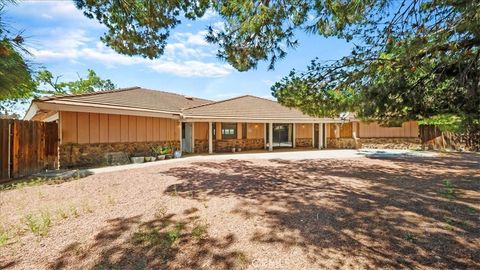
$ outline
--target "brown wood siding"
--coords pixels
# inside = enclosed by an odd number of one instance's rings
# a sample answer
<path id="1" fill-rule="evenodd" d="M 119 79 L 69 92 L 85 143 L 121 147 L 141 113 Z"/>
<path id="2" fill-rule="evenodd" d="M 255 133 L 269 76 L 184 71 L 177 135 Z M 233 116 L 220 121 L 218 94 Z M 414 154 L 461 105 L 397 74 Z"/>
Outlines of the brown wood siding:
<path id="1" fill-rule="evenodd" d="M 360 122 L 358 132 L 360 138 L 374 138 L 391 137 L 398 138 L 407 137 L 411 138 L 418 137 L 419 131 L 418 123 L 414 121 L 404 122 L 401 127 L 383 127 L 376 123 L 368 123 Z"/>
<path id="2" fill-rule="evenodd" d="M 194 125 L 194 136 L 196 140 L 208 140 L 208 122 L 195 122 Z"/>
<path id="3" fill-rule="evenodd" d="M 78 138 L 78 143 L 82 144 L 86 143 L 90 143 L 90 130 L 89 132 L 90 127 L 90 123 L 89 114 L 87 113 L 77 113 L 77 118 Z"/>
<path id="4" fill-rule="evenodd" d="M 216 140 L 220 140 L 222 139 L 221 128 L 221 122 L 217 122 L 216 125 Z"/>
<path id="5" fill-rule="evenodd" d="M 153 141 L 159 141 L 160 139 L 160 119 L 158 118 L 152 118 L 153 136 Z"/>
<path id="6" fill-rule="evenodd" d="M 135 116 L 128 116 L 129 126 L 128 138 L 129 142 L 136 142 L 137 140 L 137 117 Z"/>
<path id="7" fill-rule="evenodd" d="M 262 123 L 248 123 L 247 126 L 247 139 L 263 139 L 264 137 L 264 124 Z"/>
<path id="8" fill-rule="evenodd" d="M 78 142 L 77 135 L 78 135 L 77 128 L 77 113 L 75 112 L 62 112 L 60 118 L 61 116 L 62 128 L 62 142 L 65 143 L 76 143 Z"/>
<path id="9" fill-rule="evenodd" d="M 313 130 L 312 131 L 313 125 L 310 123 L 297 123 L 296 125 L 295 123 L 296 131 L 295 137 L 298 138 L 312 138 Z"/>
<path id="10" fill-rule="evenodd" d="M 125 115 L 121 115 L 120 124 L 120 141 L 123 142 L 128 142 L 129 140 L 129 116 Z"/>
<path id="11" fill-rule="evenodd" d="M 109 137 L 108 130 L 109 132 L 108 123 L 108 115 L 106 114 L 99 114 L 99 142 L 102 143 L 107 143 L 109 138 Z"/>
<path id="12" fill-rule="evenodd" d="M 120 142 L 121 140 L 121 122 L 120 115 L 108 115 L 108 142 Z"/>
<path id="13" fill-rule="evenodd" d="M 145 142 L 146 140 L 146 118 L 144 117 L 139 117 L 141 116 L 137 117 L 137 141 L 140 142 Z"/>
<path id="14" fill-rule="evenodd" d="M 81 144 L 94 143 L 136 142 L 179 140 L 179 122 L 174 119 L 119 115 L 76 112 L 60 112 L 60 118 L 62 131 L 63 143 L 77 143 Z M 207 125 L 207 134 L 208 132 L 208 123 Z"/>
<path id="15" fill-rule="evenodd" d="M 99 143 L 100 139 L 99 117 L 99 114 L 95 113 L 90 113 L 89 116 L 89 132 L 90 130 L 89 137 L 89 143 Z"/>
<path id="16" fill-rule="evenodd" d="M 242 127 L 242 123 L 238 122 L 237 123 L 237 139 L 242 139 L 242 133 L 243 135 Z"/>

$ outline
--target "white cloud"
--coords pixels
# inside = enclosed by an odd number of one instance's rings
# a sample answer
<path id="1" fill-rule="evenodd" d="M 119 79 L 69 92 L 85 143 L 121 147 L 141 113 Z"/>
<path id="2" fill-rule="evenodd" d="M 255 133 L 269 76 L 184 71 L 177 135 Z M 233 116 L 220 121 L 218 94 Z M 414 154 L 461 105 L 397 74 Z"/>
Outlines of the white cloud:
<path id="1" fill-rule="evenodd" d="M 213 63 L 209 63 L 197 61 L 171 62 L 163 62 L 160 60 L 156 60 L 153 64 L 149 65 L 150 68 L 158 72 L 163 73 L 167 73 L 172 74 L 183 77 L 222 77 L 228 75 L 234 69 L 227 65 L 223 64 Z"/>
<path id="2" fill-rule="evenodd" d="M 207 9 L 203 17 L 199 18 L 199 20 L 203 21 L 210 20 L 214 18 L 218 17 L 218 13 L 214 10 L 210 8 L 211 9 Z"/>

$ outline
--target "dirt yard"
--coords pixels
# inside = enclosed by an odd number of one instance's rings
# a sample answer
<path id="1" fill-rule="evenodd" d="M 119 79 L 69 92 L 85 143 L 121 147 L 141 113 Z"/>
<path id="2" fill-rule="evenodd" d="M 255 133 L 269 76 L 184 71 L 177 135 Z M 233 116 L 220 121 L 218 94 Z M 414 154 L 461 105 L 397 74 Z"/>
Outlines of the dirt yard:
<path id="1" fill-rule="evenodd" d="M 0 269 L 365 269 L 480 269 L 480 155 L 466 154 L 450 154 L 437 157 L 413 157 L 321 159 L 298 160 L 266 159 L 247 160 L 240 155 L 236 159 L 193 161 L 182 161 L 145 168 L 94 175 L 62 184 L 33 186 L 0 192 Z"/>

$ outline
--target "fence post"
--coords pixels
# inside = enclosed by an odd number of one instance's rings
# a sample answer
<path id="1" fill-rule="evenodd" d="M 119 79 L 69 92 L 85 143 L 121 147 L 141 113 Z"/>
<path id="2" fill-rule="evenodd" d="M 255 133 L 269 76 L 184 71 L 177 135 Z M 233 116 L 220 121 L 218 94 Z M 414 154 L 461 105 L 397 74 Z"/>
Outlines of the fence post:
<path id="1" fill-rule="evenodd" d="M 8 125 L 8 151 L 7 149 L 8 157 L 7 161 L 8 167 L 7 171 L 8 177 L 9 180 L 11 177 L 11 134 L 12 136 L 11 127 L 11 123 L 9 120 Z"/>

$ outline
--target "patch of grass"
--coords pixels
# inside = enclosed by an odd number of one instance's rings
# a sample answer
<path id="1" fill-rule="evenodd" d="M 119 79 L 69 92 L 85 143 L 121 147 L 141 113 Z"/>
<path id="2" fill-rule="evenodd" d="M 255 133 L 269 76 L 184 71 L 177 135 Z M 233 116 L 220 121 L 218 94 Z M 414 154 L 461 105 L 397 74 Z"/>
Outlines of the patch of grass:
<path id="1" fill-rule="evenodd" d="M 0 191 L 10 190 L 22 188 L 31 186 L 35 186 L 43 184 L 47 182 L 49 180 L 46 178 L 36 177 L 38 178 L 33 178 L 29 179 L 16 181 L 17 182 L 8 183 L 0 185 Z"/>
<path id="2" fill-rule="evenodd" d="M 165 217 L 168 211 L 166 207 L 163 205 L 158 205 L 155 210 L 154 217 L 157 219 L 161 219 Z"/>
<path id="3" fill-rule="evenodd" d="M 452 218 L 446 217 L 444 217 L 444 221 L 446 224 L 446 228 L 450 230 L 451 230 L 455 229 L 453 228 L 454 226 L 459 227 L 466 229 L 470 228 L 470 225 L 462 220 L 457 220 Z"/>
<path id="4" fill-rule="evenodd" d="M 0 186 L 0 192 L 3 191 L 17 189 L 21 188 L 34 186 L 46 184 L 52 185 L 53 184 L 58 184 L 74 180 L 76 180 L 89 175 L 89 173 L 85 173 L 75 172 L 72 176 L 68 177 L 38 177 L 23 179 L 8 183 L 2 184 Z"/>
<path id="5" fill-rule="evenodd" d="M 236 269 L 246 269 L 249 264 L 250 264 L 250 260 L 248 258 L 244 253 L 240 252 L 238 252 L 235 256 L 234 264 Z"/>
<path id="6" fill-rule="evenodd" d="M 90 206 L 90 205 L 86 203 L 84 204 L 83 205 L 83 211 L 86 213 L 93 213 L 94 211 Z"/>
<path id="7" fill-rule="evenodd" d="M 193 238 L 198 239 L 196 240 L 202 239 L 207 235 L 208 231 L 208 224 L 202 223 L 200 222 L 196 224 L 192 230 L 191 235 Z"/>
<path id="8" fill-rule="evenodd" d="M 466 212 L 471 215 L 475 215 L 476 214 L 476 210 L 472 207 L 466 207 Z"/>
<path id="9" fill-rule="evenodd" d="M 68 217 L 68 213 L 62 208 L 63 209 L 59 209 L 57 212 L 59 218 L 63 219 L 67 219 Z"/>
<path id="10" fill-rule="evenodd" d="M 178 196 L 177 187 L 176 183 L 174 186 L 173 184 L 174 188 L 174 190 L 175 191 L 171 192 L 171 196 L 175 196 L 174 197 Z"/>
<path id="11" fill-rule="evenodd" d="M 37 215 L 29 214 L 24 217 L 25 223 L 29 230 L 35 235 L 43 237 L 47 235 L 52 222 L 51 221 L 50 215 L 48 212 L 44 211 L 42 212 L 41 212 L 39 216 Z"/>
<path id="12" fill-rule="evenodd" d="M 70 212 L 72 216 L 76 218 L 80 216 L 76 207 L 72 206 L 70 208 Z"/>
<path id="13" fill-rule="evenodd" d="M 452 184 L 450 180 L 444 180 L 443 183 L 443 187 L 441 191 L 440 192 L 441 195 L 450 200 L 454 200 L 456 196 L 455 188 L 453 184 Z"/>
<path id="14" fill-rule="evenodd" d="M 81 255 L 85 254 L 85 250 L 80 242 L 73 242 L 73 243 L 67 246 L 66 250 L 70 252 L 71 252 L 77 256 L 81 256 Z"/>
<path id="15" fill-rule="evenodd" d="M 10 235 L 8 231 L 2 228 L 0 228 L 0 247 L 6 244 L 10 238 Z"/>
<path id="16" fill-rule="evenodd" d="M 406 234 L 405 232 L 402 238 L 407 241 L 412 243 L 416 241 L 416 240 L 415 236 L 411 233 L 410 232 L 406 232 Z"/>

